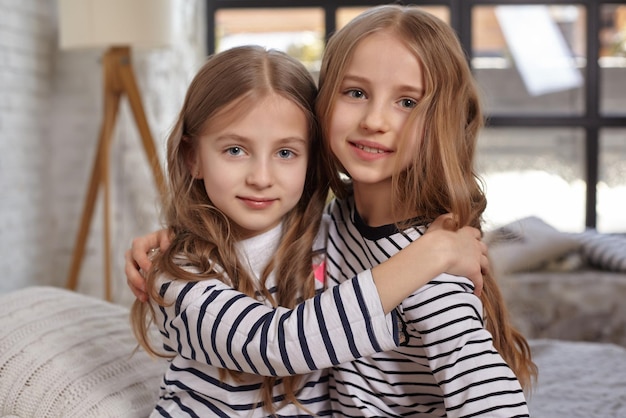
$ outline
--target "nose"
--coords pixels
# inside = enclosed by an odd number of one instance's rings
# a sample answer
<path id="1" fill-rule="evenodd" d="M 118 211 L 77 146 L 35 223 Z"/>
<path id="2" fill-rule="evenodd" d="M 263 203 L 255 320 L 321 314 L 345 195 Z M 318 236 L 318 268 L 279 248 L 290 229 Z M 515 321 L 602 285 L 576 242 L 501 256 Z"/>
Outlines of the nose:
<path id="1" fill-rule="evenodd" d="M 250 166 L 246 178 L 246 183 L 250 186 L 260 189 L 267 188 L 273 185 L 274 178 L 271 161 L 265 158 L 255 158 Z"/>
<path id="2" fill-rule="evenodd" d="M 366 108 L 360 123 L 360 127 L 366 131 L 377 132 L 383 132 L 389 130 L 389 110 L 383 102 L 370 100 Z"/>

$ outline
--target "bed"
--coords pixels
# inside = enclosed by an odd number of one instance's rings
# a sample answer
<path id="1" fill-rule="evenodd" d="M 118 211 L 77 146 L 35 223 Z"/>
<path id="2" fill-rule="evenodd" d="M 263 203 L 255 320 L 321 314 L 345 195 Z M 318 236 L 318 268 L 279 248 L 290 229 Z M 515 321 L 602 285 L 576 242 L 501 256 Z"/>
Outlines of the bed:
<path id="1" fill-rule="evenodd" d="M 128 308 L 56 287 L 29 287 L 0 295 L 0 417 L 46 418 L 134 418 L 148 416 L 154 404 L 165 363 L 151 359 L 143 350 L 131 355 L 136 345 L 128 324 Z M 530 409 L 534 418 L 581 417 L 626 417 L 626 348 L 615 344 L 592 342 L 577 342 L 549 339 L 531 339 L 530 343 L 540 374 L 536 389 L 529 398 Z"/>

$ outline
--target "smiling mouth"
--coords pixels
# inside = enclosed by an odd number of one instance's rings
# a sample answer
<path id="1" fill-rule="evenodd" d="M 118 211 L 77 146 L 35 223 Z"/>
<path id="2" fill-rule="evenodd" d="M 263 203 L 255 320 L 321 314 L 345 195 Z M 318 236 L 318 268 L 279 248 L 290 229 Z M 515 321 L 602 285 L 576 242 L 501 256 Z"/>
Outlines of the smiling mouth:
<path id="1" fill-rule="evenodd" d="M 383 149 L 375 148 L 371 147 L 360 144 L 354 143 L 353 145 L 357 148 L 365 152 L 376 154 L 382 154 L 386 152 L 387 151 L 381 150 Z"/>

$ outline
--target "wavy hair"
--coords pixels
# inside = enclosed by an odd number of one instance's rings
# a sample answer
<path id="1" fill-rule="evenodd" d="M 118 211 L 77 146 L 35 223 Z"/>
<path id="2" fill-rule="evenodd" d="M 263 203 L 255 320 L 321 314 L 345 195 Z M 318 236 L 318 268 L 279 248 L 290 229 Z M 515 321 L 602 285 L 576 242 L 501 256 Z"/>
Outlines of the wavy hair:
<path id="1" fill-rule="evenodd" d="M 281 52 L 253 46 L 231 48 L 210 57 L 191 82 L 178 118 L 167 141 L 167 154 L 168 194 L 164 207 L 165 224 L 174 237 L 171 245 L 153 260 L 153 268 L 147 278 L 148 297 L 162 305 L 166 304 L 155 287 L 156 276 L 163 274 L 182 280 L 193 281 L 211 278 L 218 278 L 251 297 L 268 299 L 274 306 L 294 307 L 299 301 L 315 296 L 312 268 L 313 260 L 313 244 L 320 225 L 321 217 L 328 193 L 329 183 L 320 157 L 321 141 L 314 106 L 317 90 L 314 80 L 304 66 L 296 60 Z M 275 255 L 263 273 L 260 283 L 248 273 L 239 259 L 235 244 L 240 238 L 228 217 L 214 206 L 207 194 L 202 180 L 195 179 L 189 164 L 195 155 L 200 137 L 210 128 L 209 123 L 234 120 L 256 104 L 262 98 L 270 94 L 277 94 L 296 104 L 306 115 L 310 137 L 308 165 L 303 193 L 298 203 L 285 217 L 281 242 Z M 168 357 L 152 347 L 149 337 L 149 327 L 153 318 L 152 305 L 135 301 L 131 311 L 131 320 L 135 334 L 141 346 L 154 355 Z M 267 412 L 273 413 L 272 389 L 277 381 L 277 377 L 264 377 L 262 401 Z M 289 376 L 282 379 L 286 393 L 284 401 L 298 403 L 295 395 L 299 380 L 299 376 Z M 271 271 L 275 273 L 278 289 L 273 297 L 264 285 Z M 197 273 L 191 273 L 183 269 L 177 259 L 182 254 Z M 246 374 L 228 370 L 220 370 L 221 378 L 229 375 L 240 381 Z"/>
<path id="2" fill-rule="evenodd" d="M 392 208 L 395 219 L 418 219 L 430 222 L 443 213 L 455 213 L 458 227 L 469 225 L 480 229 L 486 201 L 481 182 L 474 169 L 474 157 L 478 133 L 484 124 L 478 92 L 465 55 L 456 35 L 450 26 L 430 14 L 412 6 L 385 5 L 372 8 L 358 16 L 329 39 L 320 71 L 318 100 L 316 106 L 324 138 L 328 138 L 328 127 L 333 117 L 334 102 L 353 53 L 359 42 L 371 34 L 382 31 L 395 35 L 417 58 L 423 71 L 424 95 L 412 113 L 407 129 L 417 129 L 422 138 L 408 168 L 398 167 L 392 179 Z M 538 373 L 526 339 L 510 324 L 507 311 L 498 284 L 492 275 L 485 274 L 482 297 L 487 330 L 492 334 L 495 346 L 514 372 L 525 390 L 529 390 Z M 350 194 L 350 182 L 345 180 L 349 175 L 333 155 L 328 141 L 324 141 L 326 162 L 337 175 L 330 178 L 333 191 L 340 199 Z M 398 222 L 399 229 L 411 226 L 411 222 Z M 400 143 L 399 155 L 405 154 L 406 144 Z"/>

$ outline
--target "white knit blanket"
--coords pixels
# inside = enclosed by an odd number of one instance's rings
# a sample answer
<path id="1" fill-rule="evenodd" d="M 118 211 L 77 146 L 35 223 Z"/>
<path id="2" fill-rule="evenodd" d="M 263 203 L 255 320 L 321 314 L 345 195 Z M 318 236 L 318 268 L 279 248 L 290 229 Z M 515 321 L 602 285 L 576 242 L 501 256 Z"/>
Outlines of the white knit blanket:
<path id="1" fill-rule="evenodd" d="M 144 351 L 131 355 L 137 344 L 130 329 L 128 309 L 90 297 L 53 287 L 32 287 L 0 295 L 0 417 L 15 416 L 23 418 L 75 418 L 97 417 L 134 418 L 147 416 L 155 405 L 160 381 L 165 363 L 151 359 Z"/>

